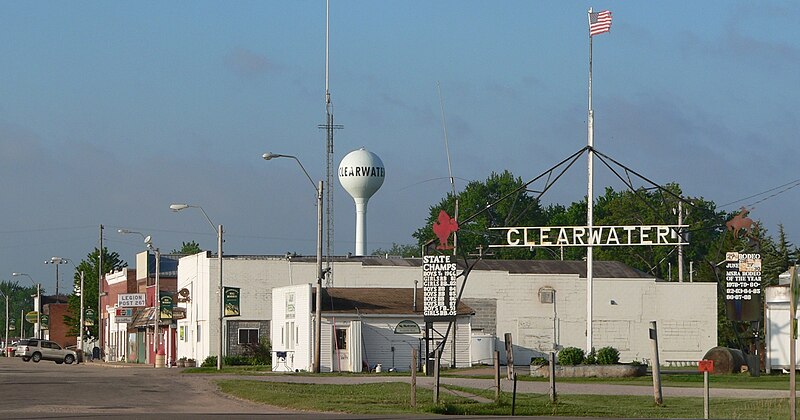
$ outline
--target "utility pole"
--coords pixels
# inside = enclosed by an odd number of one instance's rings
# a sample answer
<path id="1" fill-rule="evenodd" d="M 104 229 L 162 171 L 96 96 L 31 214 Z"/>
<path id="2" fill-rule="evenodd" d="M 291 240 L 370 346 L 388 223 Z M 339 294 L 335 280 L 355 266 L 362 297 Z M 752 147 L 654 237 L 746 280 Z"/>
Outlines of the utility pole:
<path id="1" fill-rule="evenodd" d="M 103 232 L 104 227 L 101 223 L 100 228 L 98 263 L 98 306 L 97 317 L 98 339 L 98 346 L 101 350 L 101 358 L 104 358 L 105 351 L 104 350 L 103 340 L 104 336 L 103 331 L 104 328 L 103 323 L 102 302 L 103 290 Z"/>

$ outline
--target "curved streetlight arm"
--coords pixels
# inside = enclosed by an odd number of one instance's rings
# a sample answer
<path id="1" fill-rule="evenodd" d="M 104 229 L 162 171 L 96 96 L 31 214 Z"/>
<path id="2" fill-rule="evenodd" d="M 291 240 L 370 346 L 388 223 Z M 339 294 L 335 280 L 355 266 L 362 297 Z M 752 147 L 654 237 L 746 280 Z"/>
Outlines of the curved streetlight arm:
<path id="1" fill-rule="evenodd" d="M 41 339 L 41 308 L 42 304 L 41 299 L 41 284 L 35 282 L 29 274 L 17 272 L 13 272 L 11 276 L 27 276 L 31 281 L 36 288 L 37 307 L 35 308 L 37 313 L 36 331 L 36 336 Z M 22 331 L 19 332 L 22 333 Z"/>
<path id="2" fill-rule="evenodd" d="M 182 203 L 177 204 L 170 204 L 170 208 L 173 212 L 177 212 L 183 210 L 187 208 L 196 208 L 200 209 L 200 210 L 211 226 L 213 230 L 219 234 L 218 228 L 214 224 L 210 218 L 201 206 L 195 205 L 190 205 Z"/>
<path id="3" fill-rule="evenodd" d="M 304 167 L 301 162 L 297 157 L 292 155 L 276 154 L 269 152 L 267 152 L 262 155 L 263 160 L 271 160 L 275 158 L 290 158 L 295 160 L 311 183 L 313 188 L 317 191 L 318 195 L 320 193 L 319 189 Z"/>

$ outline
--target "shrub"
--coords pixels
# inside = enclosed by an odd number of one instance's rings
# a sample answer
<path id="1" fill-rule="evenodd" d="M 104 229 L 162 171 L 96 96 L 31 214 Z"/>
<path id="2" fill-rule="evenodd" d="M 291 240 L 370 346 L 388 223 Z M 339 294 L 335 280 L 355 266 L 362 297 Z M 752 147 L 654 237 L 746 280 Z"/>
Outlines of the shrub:
<path id="1" fill-rule="evenodd" d="M 548 365 L 549 361 L 546 359 L 542 357 L 533 357 L 530 364 L 536 366 L 541 366 Z"/>
<path id="2" fill-rule="evenodd" d="M 562 365 L 577 365 L 582 363 L 584 359 L 584 350 L 574 347 L 567 347 L 558 352 L 558 363 Z"/>
<path id="3" fill-rule="evenodd" d="M 208 356 L 203 362 L 200 367 L 216 367 L 217 363 L 217 359 L 216 356 Z"/>
<path id="4" fill-rule="evenodd" d="M 597 356 L 597 362 L 602 365 L 608 365 L 615 364 L 619 363 L 619 351 L 612 347 L 603 347 L 598 351 Z"/>
<path id="5" fill-rule="evenodd" d="M 586 355 L 582 363 L 584 364 L 591 365 L 597 364 L 598 362 L 595 349 L 594 350 L 594 346 L 591 351 Z"/>

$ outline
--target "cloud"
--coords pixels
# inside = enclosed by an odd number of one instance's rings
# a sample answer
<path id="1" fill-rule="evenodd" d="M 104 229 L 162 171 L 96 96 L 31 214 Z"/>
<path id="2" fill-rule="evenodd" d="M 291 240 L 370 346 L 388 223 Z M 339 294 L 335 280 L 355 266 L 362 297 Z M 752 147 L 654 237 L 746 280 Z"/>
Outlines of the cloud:
<path id="1" fill-rule="evenodd" d="M 236 48 L 225 56 L 224 61 L 227 67 L 239 75 L 246 78 L 257 78 L 277 68 L 276 65 L 269 60 L 266 56 L 244 48 Z"/>

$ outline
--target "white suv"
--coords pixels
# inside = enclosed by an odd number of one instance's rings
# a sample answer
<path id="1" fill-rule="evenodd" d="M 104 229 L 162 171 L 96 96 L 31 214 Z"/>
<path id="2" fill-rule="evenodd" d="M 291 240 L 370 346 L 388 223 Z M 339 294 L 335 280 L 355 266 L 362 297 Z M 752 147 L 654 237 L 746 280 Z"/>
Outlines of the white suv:
<path id="1" fill-rule="evenodd" d="M 71 365 L 77 358 L 76 352 L 66 349 L 62 349 L 58 343 L 51 341 L 31 338 L 29 339 L 21 339 L 18 344 L 15 350 L 15 357 L 21 357 L 24 362 L 32 360 L 37 363 L 42 360 L 48 360 L 53 361 L 58 364 L 66 363 Z"/>

